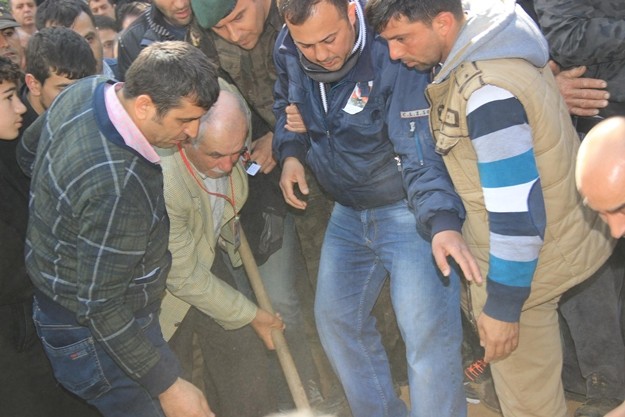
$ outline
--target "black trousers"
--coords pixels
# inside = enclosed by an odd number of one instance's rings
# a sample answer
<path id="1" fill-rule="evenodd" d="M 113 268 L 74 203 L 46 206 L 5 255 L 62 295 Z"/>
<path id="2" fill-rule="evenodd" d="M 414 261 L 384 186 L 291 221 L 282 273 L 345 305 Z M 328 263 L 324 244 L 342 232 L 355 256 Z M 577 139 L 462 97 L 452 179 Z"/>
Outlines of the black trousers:
<path id="1" fill-rule="evenodd" d="M 219 417 L 262 417 L 277 410 L 275 389 L 270 385 L 267 350 L 252 328 L 248 325 L 236 330 L 226 330 L 210 317 L 195 308 L 191 308 L 168 343 L 179 359 L 184 372 L 182 377 L 202 387 L 212 411 Z M 218 254 L 212 271 L 231 285 L 233 281 L 231 275 L 224 267 L 222 257 Z"/>
<path id="2" fill-rule="evenodd" d="M 562 331 L 564 360 L 563 367 L 563 383 L 566 390 L 593 398 L 607 397 L 621 400 L 625 399 L 625 345 L 623 341 L 621 320 L 623 296 L 623 275 L 625 264 L 623 256 L 623 240 L 617 247 L 610 259 L 590 278 L 563 294 L 559 304 Z"/>

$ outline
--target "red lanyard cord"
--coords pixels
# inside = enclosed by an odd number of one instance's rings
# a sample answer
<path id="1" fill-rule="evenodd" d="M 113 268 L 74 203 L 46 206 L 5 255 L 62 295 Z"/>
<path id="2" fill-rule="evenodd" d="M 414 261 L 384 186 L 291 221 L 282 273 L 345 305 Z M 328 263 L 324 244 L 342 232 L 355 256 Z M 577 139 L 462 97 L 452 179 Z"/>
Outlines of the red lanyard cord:
<path id="1" fill-rule="evenodd" d="M 236 216 L 238 216 L 235 200 L 235 195 L 234 191 L 232 175 L 230 173 L 228 176 L 232 195 L 232 199 L 226 195 L 212 192 L 208 190 L 203 182 L 198 178 L 196 174 L 195 169 L 192 168 L 190 163 L 186 156 L 186 155 L 180 144 L 177 144 L 179 152 L 188 171 L 198 184 L 202 190 L 204 190 L 207 194 L 222 198 L 226 200 L 232 207 Z"/>

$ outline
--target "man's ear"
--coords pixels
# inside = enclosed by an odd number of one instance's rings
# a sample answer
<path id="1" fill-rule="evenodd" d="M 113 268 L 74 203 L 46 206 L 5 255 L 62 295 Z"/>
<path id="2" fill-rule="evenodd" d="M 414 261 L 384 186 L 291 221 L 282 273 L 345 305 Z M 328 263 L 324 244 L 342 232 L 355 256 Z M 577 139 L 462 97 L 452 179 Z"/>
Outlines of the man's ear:
<path id="1" fill-rule="evenodd" d="M 136 97 L 133 104 L 134 112 L 136 117 L 141 121 L 153 119 L 157 113 L 155 105 L 150 96 L 145 94 L 143 94 Z"/>
<path id="2" fill-rule="evenodd" d="M 351 25 L 354 25 L 356 21 L 356 3 L 353 1 L 348 2 L 347 15 L 349 21 Z"/>
<path id="3" fill-rule="evenodd" d="M 42 85 L 40 81 L 37 80 L 32 74 L 28 73 L 26 73 L 25 78 L 25 83 L 30 92 L 31 95 L 37 97 L 41 96 Z"/>
<path id="4" fill-rule="evenodd" d="M 441 12 L 436 16 L 432 19 L 432 28 L 438 33 L 443 36 L 447 36 L 454 26 L 456 21 L 455 16 L 450 12 L 444 11 L 446 12 Z"/>

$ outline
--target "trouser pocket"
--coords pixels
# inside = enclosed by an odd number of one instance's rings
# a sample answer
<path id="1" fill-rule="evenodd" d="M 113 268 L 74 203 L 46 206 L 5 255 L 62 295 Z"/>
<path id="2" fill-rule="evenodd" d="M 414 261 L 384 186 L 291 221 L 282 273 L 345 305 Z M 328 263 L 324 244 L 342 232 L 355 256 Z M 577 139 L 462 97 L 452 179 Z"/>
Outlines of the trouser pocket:
<path id="1" fill-rule="evenodd" d="M 45 351 L 51 363 L 56 378 L 66 389 L 87 400 L 95 398 L 112 388 L 104 375 L 93 338 L 89 329 L 84 327 L 60 323 L 56 321 L 35 305 L 34 312 L 34 322 Z"/>

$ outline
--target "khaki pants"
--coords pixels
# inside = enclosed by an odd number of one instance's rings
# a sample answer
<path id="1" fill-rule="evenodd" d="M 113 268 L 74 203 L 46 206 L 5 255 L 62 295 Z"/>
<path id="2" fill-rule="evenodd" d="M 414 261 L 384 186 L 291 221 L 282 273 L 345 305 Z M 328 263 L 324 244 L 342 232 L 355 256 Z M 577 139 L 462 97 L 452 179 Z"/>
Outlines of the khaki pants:
<path id="1" fill-rule="evenodd" d="M 511 355 L 504 359 L 491 364 L 491 369 L 502 412 L 505 417 L 567 417 L 567 409 L 561 377 L 562 365 L 562 350 L 557 310 L 559 296 L 545 303 L 522 312 L 520 322 L 519 346 Z M 478 318 L 485 301 L 485 287 L 478 287 L 471 285 L 474 318 Z M 467 306 L 463 301 L 463 307 Z"/>

